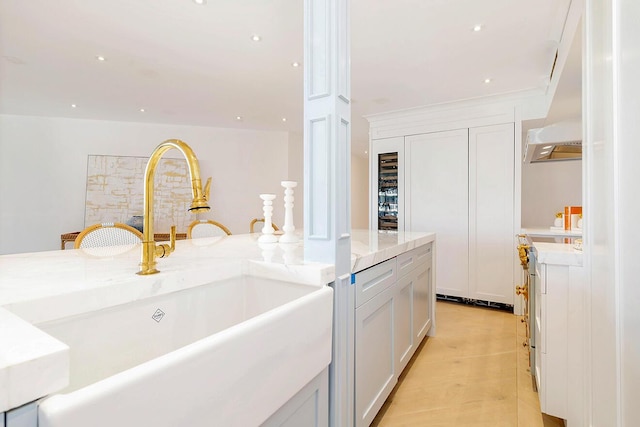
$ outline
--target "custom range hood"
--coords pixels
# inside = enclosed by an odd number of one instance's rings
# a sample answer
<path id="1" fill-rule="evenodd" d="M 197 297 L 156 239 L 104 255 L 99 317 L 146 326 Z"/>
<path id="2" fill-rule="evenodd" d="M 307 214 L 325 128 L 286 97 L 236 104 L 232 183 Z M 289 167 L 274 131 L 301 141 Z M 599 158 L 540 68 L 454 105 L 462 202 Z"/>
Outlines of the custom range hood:
<path id="1" fill-rule="evenodd" d="M 582 126 L 580 122 L 561 122 L 541 128 L 532 129 L 527 132 L 525 154 L 523 159 L 525 163 L 532 163 L 550 161 L 573 160 L 581 159 L 582 155 Z"/>

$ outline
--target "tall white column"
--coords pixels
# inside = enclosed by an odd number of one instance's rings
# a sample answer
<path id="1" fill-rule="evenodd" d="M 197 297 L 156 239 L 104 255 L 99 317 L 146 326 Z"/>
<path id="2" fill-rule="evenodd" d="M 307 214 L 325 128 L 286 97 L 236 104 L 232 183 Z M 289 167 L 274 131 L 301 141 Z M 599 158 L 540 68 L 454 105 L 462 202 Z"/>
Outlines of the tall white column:
<path id="1" fill-rule="evenodd" d="M 350 282 L 351 229 L 350 220 L 350 160 L 351 154 L 350 79 L 349 0 L 305 0 L 304 76 L 304 247 L 306 260 L 335 264 L 336 278 L 334 285 L 334 334 L 333 357 L 330 369 L 330 424 L 334 426 L 353 426 L 353 314 L 354 292 Z"/>
<path id="2" fill-rule="evenodd" d="M 638 360 L 640 345 L 640 333 L 638 255 L 640 204 L 638 193 L 640 146 L 640 105 L 637 101 L 640 97 L 640 28 L 637 24 L 640 19 L 640 3 L 636 0 L 585 0 L 585 28 L 583 102 L 583 201 L 584 265 L 589 277 L 586 296 L 587 316 L 584 323 L 588 341 L 586 351 L 588 369 L 586 373 L 588 412 L 586 425 L 599 426 L 625 426 L 640 425 L 640 406 L 637 401 L 640 390 L 640 367 Z"/>

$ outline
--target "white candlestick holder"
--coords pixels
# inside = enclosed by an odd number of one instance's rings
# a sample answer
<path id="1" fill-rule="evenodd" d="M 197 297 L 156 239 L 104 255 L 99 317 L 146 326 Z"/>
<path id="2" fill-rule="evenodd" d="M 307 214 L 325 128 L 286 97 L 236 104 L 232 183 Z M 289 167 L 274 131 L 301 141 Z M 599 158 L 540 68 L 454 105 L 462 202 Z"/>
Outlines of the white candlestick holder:
<path id="1" fill-rule="evenodd" d="M 300 240 L 295 234 L 295 227 L 293 224 L 294 192 L 293 188 L 297 187 L 297 182 L 293 181 L 282 181 L 281 184 L 285 189 L 284 203 L 285 211 L 285 216 L 283 230 L 284 234 L 280 236 L 279 243 L 296 243 Z"/>
<path id="2" fill-rule="evenodd" d="M 284 254 L 282 254 L 284 265 L 294 265 L 300 263 L 297 258 L 298 245 L 292 244 L 284 244 L 279 246 Z"/>
<path id="3" fill-rule="evenodd" d="M 261 254 L 263 258 L 264 262 L 271 263 L 272 263 L 276 248 L 278 247 L 277 243 L 266 243 L 258 242 L 258 245 L 261 249 Z"/>
<path id="4" fill-rule="evenodd" d="M 272 225 L 273 201 L 276 197 L 275 194 L 260 194 L 260 198 L 263 200 L 263 204 L 264 226 L 262 229 L 262 233 L 258 240 L 261 243 L 274 243 L 278 241 L 278 238 L 274 234 L 274 229 Z"/>

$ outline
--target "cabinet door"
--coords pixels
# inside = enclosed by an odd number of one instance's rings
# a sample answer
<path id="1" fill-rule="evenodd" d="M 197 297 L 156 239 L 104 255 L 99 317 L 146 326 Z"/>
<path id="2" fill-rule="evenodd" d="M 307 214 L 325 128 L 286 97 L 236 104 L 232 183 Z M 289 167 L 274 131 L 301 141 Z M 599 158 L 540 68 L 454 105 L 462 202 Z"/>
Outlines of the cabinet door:
<path id="1" fill-rule="evenodd" d="M 430 231 L 436 233 L 438 253 L 436 258 L 437 286 L 437 293 L 453 296 L 468 297 L 469 292 L 468 261 L 469 238 L 468 171 L 468 129 L 411 136 L 406 138 L 405 149 L 405 231 Z"/>
<path id="2" fill-rule="evenodd" d="M 413 300 L 413 330 L 415 346 L 418 346 L 431 326 L 431 295 L 432 289 L 431 278 L 432 276 L 431 257 L 429 257 L 426 262 L 418 267 L 415 271 L 414 293 Z"/>
<path id="3" fill-rule="evenodd" d="M 356 427 L 369 426 L 375 416 L 394 387 L 397 379 L 394 370 L 393 323 L 393 298 L 396 287 L 391 287 L 378 294 L 355 311 L 355 423 Z"/>
<path id="4" fill-rule="evenodd" d="M 417 276 L 417 270 L 414 270 L 402 278 L 398 282 L 393 306 L 394 314 L 394 341 L 395 371 L 398 377 L 409 361 L 415 350 L 415 346 L 413 328 L 414 293 Z"/>
<path id="5" fill-rule="evenodd" d="M 470 298 L 510 304 L 514 304 L 514 258 L 515 254 L 514 205 L 514 124 L 509 124 L 473 128 L 469 130 L 469 252 L 469 282 Z M 439 276 L 442 270 L 438 269 Z"/>

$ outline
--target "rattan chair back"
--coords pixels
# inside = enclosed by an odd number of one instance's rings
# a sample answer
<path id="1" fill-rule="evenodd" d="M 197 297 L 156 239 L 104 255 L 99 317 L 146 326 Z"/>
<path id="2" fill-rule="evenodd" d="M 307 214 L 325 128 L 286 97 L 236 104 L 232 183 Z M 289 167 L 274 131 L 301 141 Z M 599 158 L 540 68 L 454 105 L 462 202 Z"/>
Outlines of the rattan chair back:
<path id="1" fill-rule="evenodd" d="M 84 229 L 77 237 L 74 242 L 74 248 L 85 248 L 113 246 L 132 245 L 142 242 L 143 236 L 138 230 L 125 224 L 124 223 L 107 223 L 95 224 Z"/>
<path id="2" fill-rule="evenodd" d="M 220 223 L 216 221 L 210 220 L 196 220 L 190 224 L 187 230 L 187 239 L 197 238 L 214 237 L 228 235 L 232 234 L 229 229 Z"/>

